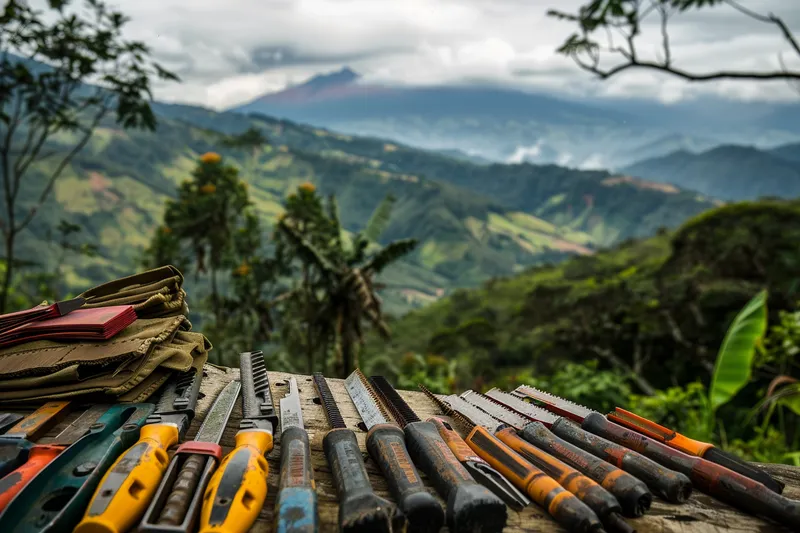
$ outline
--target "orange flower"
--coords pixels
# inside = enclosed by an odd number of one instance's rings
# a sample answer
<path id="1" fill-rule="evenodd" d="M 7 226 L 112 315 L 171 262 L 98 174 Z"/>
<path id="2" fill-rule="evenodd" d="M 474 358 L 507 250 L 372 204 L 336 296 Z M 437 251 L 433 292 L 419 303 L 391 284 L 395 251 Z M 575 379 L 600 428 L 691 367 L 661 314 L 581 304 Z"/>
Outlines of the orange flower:
<path id="1" fill-rule="evenodd" d="M 200 191 L 204 194 L 211 194 L 215 193 L 216 189 L 216 186 L 212 183 L 207 183 L 200 187 Z"/>
<path id="2" fill-rule="evenodd" d="M 200 161 L 205 164 L 219 163 L 221 161 L 221 157 L 218 153 L 212 152 L 207 152 L 200 157 Z"/>
<path id="3" fill-rule="evenodd" d="M 314 193 L 316 189 L 315 185 L 309 182 L 306 182 L 300 185 L 299 185 L 298 189 L 301 191 L 309 193 Z"/>
<path id="4" fill-rule="evenodd" d="M 161 228 L 162 233 L 166 234 L 170 234 L 172 232 L 171 228 L 165 226 Z"/>
<path id="5" fill-rule="evenodd" d="M 251 268 L 247 262 L 243 262 L 242 264 L 237 267 L 234 271 L 234 274 L 240 276 L 245 276 L 250 272 Z"/>

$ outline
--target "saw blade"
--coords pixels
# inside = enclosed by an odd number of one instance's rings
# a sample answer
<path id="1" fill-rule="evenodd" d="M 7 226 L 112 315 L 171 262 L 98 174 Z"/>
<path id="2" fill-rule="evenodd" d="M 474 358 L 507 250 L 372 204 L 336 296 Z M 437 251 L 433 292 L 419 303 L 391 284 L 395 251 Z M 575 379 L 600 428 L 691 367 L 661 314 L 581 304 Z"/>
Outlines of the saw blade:
<path id="1" fill-rule="evenodd" d="M 292 377 L 288 380 L 289 392 L 285 397 L 280 399 L 280 408 L 281 430 L 284 433 L 288 428 L 293 427 L 304 429 L 301 405 L 299 395 L 299 391 L 296 378 Z"/>
<path id="2" fill-rule="evenodd" d="M 494 434 L 498 427 L 504 424 L 484 411 L 473 405 L 457 395 L 451 395 L 444 398 L 444 401 L 448 403 L 455 412 L 468 419 L 474 425 L 482 426 L 493 434 Z"/>
<path id="3" fill-rule="evenodd" d="M 240 422 L 240 429 L 251 429 L 255 428 L 264 429 L 273 432 L 277 430 L 279 422 L 274 406 L 266 367 L 262 351 L 240 352 L 240 375 L 242 391 L 243 418 Z"/>
<path id="4" fill-rule="evenodd" d="M 461 394 L 461 397 L 470 403 L 484 411 L 503 423 L 513 427 L 519 430 L 523 429 L 528 423 L 528 420 L 514 412 L 509 410 L 478 393 L 470 390 Z"/>
<path id="5" fill-rule="evenodd" d="M 382 399 L 384 404 L 388 407 L 395 419 L 401 427 L 405 427 L 408 423 L 420 422 L 420 418 L 416 414 L 388 381 L 384 376 L 371 376 L 369 380 L 374 389 Z"/>
<path id="6" fill-rule="evenodd" d="M 193 441 L 219 443 L 222 437 L 228 421 L 235 405 L 241 388 L 241 384 L 239 380 L 234 380 L 227 384 L 220 393 L 215 400 L 202 423 Z"/>
<path id="7" fill-rule="evenodd" d="M 523 400 L 521 398 L 495 388 L 493 388 L 484 394 L 494 401 L 532 420 L 540 422 L 549 427 L 559 419 L 560 417 L 548 411 Z"/>
<path id="8" fill-rule="evenodd" d="M 528 397 L 542 403 L 546 409 L 558 414 L 582 423 L 586 416 L 595 411 L 570 401 L 532 387 L 525 385 L 521 385 L 515 389 L 515 392 Z"/>
<path id="9" fill-rule="evenodd" d="M 322 373 L 317 372 L 313 374 L 313 380 L 330 426 L 333 429 L 346 428 L 346 425 L 328 384 Z"/>
<path id="10" fill-rule="evenodd" d="M 345 387 L 366 427 L 369 429 L 376 425 L 389 423 L 389 416 L 385 411 L 377 395 L 368 382 L 366 378 L 360 370 L 358 368 L 345 379 Z"/>

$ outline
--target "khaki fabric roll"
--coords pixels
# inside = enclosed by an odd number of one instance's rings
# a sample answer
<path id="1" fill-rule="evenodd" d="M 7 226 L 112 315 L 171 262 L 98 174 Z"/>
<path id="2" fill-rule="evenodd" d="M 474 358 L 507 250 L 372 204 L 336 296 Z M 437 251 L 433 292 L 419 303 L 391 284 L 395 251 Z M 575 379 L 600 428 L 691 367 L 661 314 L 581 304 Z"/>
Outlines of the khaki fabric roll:
<path id="1" fill-rule="evenodd" d="M 182 288 L 184 277 L 176 267 L 169 265 L 115 280 L 90 289 L 79 295 L 87 300 L 83 308 L 92 308 L 117 305 L 132 305 L 139 318 L 150 318 L 174 316 L 182 314 L 188 317 L 188 306 L 186 300 L 186 293 Z"/>

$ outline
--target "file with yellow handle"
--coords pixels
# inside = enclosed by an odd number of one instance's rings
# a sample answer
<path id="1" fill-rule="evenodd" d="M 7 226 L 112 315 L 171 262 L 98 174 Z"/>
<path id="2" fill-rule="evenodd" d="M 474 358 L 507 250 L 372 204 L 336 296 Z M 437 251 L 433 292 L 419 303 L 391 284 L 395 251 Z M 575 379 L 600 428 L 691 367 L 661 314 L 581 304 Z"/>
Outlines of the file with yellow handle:
<path id="1" fill-rule="evenodd" d="M 122 455 L 106 473 L 95 492 L 83 518 L 73 533 L 125 533 L 137 525 L 148 507 L 159 485 L 169 463 L 168 448 L 178 443 L 184 436 L 193 417 L 198 397 L 202 371 L 193 368 L 179 374 L 166 383 L 155 412 L 150 416 L 146 425 L 142 427 L 138 441 Z"/>
<path id="2" fill-rule="evenodd" d="M 273 403 L 262 351 L 241 353 L 240 358 L 240 376 L 242 387 L 243 417 L 235 438 L 235 447 L 223 460 L 210 481 L 204 494 L 199 529 L 199 533 L 243 533 L 249 530 L 261 510 L 267 494 L 268 464 L 264 456 L 273 449 L 273 435 L 278 425 L 278 418 Z"/>

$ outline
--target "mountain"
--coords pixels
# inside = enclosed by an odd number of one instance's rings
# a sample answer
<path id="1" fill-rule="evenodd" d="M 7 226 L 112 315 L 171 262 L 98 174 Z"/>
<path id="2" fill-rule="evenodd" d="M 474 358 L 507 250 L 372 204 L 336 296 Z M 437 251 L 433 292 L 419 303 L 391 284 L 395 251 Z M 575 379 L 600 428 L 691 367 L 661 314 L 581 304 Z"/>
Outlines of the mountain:
<path id="1" fill-rule="evenodd" d="M 694 153 L 709 150 L 722 143 L 714 139 L 697 137 L 680 134 L 670 134 L 655 140 L 636 145 L 630 149 L 618 152 L 615 157 L 620 163 L 625 162 L 625 164 L 630 165 L 642 160 L 660 157 L 678 151 L 684 151 Z"/>
<path id="2" fill-rule="evenodd" d="M 244 113 L 260 113 L 329 128 L 346 133 L 391 138 L 407 144 L 433 150 L 459 150 L 497 162 L 525 162 L 566 165 L 578 168 L 618 168 L 639 159 L 664 155 L 680 147 L 702 150 L 721 144 L 749 143 L 768 148 L 800 139 L 800 126 L 790 121 L 776 119 L 783 113 L 792 113 L 796 106 L 765 103 L 749 103 L 706 98 L 673 104 L 640 99 L 569 98 L 488 85 L 433 86 L 391 86 L 368 82 L 348 67 L 341 71 L 314 77 L 304 83 L 258 97 L 232 109 Z M 675 143 L 670 137 L 682 136 L 691 131 L 691 143 Z M 653 150 L 637 156 L 634 149 L 644 145 L 652 145 Z"/>
<path id="3" fill-rule="evenodd" d="M 361 358 L 364 371 L 395 377 L 420 355 L 430 368 L 455 368 L 449 386 L 452 390 L 483 389 L 492 386 L 512 387 L 520 383 L 539 383 L 572 362 L 584 363 L 591 360 L 642 387 L 667 388 L 701 379 L 708 383 L 718 348 L 733 317 L 758 290 L 768 287 L 770 314 L 794 307 L 797 297 L 796 271 L 800 260 L 800 201 L 771 201 L 729 204 L 697 216 L 673 232 L 662 232 L 648 239 L 629 241 L 590 256 L 575 257 L 556 265 L 534 267 L 507 279 L 489 281 L 480 288 L 455 291 L 452 295 L 390 322 L 394 338 L 388 343 L 371 340 Z"/>
<path id="4" fill-rule="evenodd" d="M 693 189 L 710 196 L 727 200 L 755 199 L 767 196 L 789 198 L 800 196 L 800 161 L 793 161 L 777 154 L 748 146 L 725 145 L 697 154 L 683 150 L 661 157 L 641 161 L 620 170 L 627 174 L 671 184 L 688 189 Z M 783 151 L 792 152 L 784 147 Z"/>
<path id="5" fill-rule="evenodd" d="M 800 143 L 794 143 L 777 147 L 769 151 L 771 154 L 790 161 L 796 162 L 800 162 Z"/>
<path id="6" fill-rule="evenodd" d="M 57 183 L 53 195 L 20 240 L 19 258 L 48 258 L 50 265 L 61 256 L 49 235 L 63 218 L 84 228 L 79 238 L 98 245 L 98 256 L 63 259 L 63 289 L 85 287 L 136 270 L 143 250 L 162 217 L 165 200 L 174 194 L 176 184 L 187 178 L 201 153 L 215 150 L 242 169 L 254 205 L 268 224 L 281 212 L 284 196 L 299 184 L 311 180 L 322 194 L 336 194 L 345 230 L 352 232 L 362 228 L 373 208 L 389 193 L 398 198 L 385 238 L 415 237 L 421 241 L 416 253 L 385 274 L 387 310 L 398 313 L 436 299 L 458 287 L 474 286 L 487 279 L 510 275 L 532 265 L 560 261 L 572 255 L 590 255 L 598 248 L 634 236 L 651 234 L 662 226 L 670 227 L 714 205 L 713 201 L 676 188 L 598 172 L 585 172 L 552 166 L 518 165 L 482 165 L 380 139 L 356 137 L 273 118 L 216 112 L 191 106 L 155 104 L 160 123 L 156 133 L 122 131 L 110 123 L 103 124 Z M 251 126 L 259 127 L 272 143 L 256 157 L 223 147 L 223 134 L 238 133 Z M 34 193 L 23 189 L 21 200 L 23 209 Z"/>

